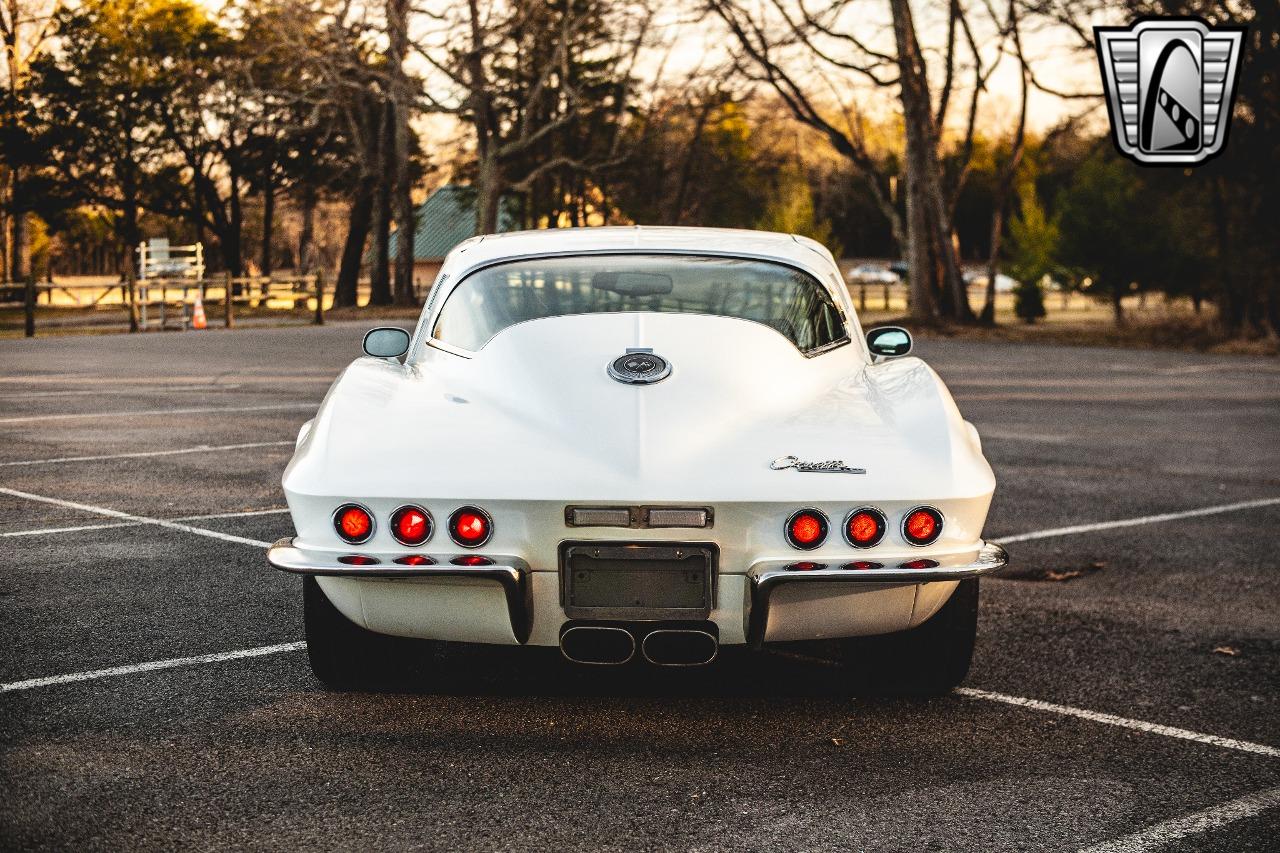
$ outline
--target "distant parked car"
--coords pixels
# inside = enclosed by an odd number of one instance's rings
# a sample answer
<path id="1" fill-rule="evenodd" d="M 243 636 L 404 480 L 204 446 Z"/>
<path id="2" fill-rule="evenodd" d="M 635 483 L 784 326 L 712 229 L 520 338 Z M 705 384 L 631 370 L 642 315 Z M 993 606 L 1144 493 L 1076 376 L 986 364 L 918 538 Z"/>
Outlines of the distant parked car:
<path id="1" fill-rule="evenodd" d="M 996 293 L 1013 293 L 1020 284 L 1018 280 L 998 272 L 996 279 Z M 986 288 L 988 283 L 988 275 L 976 273 L 968 273 L 963 276 L 966 284 L 972 287 Z"/>
<path id="2" fill-rule="evenodd" d="M 887 267 L 874 264 L 862 264 L 852 269 L 848 275 L 848 279 L 851 283 L 862 284 L 898 284 L 901 280 L 899 275 Z"/>

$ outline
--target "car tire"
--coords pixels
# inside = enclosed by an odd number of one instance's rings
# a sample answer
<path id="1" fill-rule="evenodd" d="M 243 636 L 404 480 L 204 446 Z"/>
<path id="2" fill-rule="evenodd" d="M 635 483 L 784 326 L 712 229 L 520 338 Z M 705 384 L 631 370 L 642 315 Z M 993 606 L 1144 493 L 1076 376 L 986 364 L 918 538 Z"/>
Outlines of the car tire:
<path id="1" fill-rule="evenodd" d="M 361 627 L 344 616 L 331 602 L 314 577 L 306 576 L 303 580 L 303 599 L 304 631 L 310 665 L 315 676 L 329 688 L 337 690 L 373 689 L 397 686 L 422 673 L 441 644 L 380 634 Z"/>
<path id="2" fill-rule="evenodd" d="M 961 683 L 968 673 L 976 638 L 979 592 L 979 579 L 961 580 L 946 603 L 928 620 L 912 629 L 885 635 L 855 638 L 844 641 L 840 654 L 842 662 L 852 677 L 856 692 L 873 695 L 925 697 L 945 695 Z"/>

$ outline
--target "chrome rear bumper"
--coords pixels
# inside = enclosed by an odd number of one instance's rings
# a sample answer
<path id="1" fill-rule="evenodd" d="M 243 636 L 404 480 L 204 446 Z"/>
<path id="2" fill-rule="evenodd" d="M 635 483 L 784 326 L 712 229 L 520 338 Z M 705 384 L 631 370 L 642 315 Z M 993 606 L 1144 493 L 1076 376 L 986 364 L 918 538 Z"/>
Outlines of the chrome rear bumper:
<path id="1" fill-rule="evenodd" d="M 748 643 L 757 648 L 761 646 L 768 631 L 770 598 L 776 589 L 785 584 L 862 584 L 893 585 L 953 581 L 976 577 L 996 571 L 1008 564 L 1008 553 L 997 543 L 985 542 L 974 560 L 938 558 L 939 565 L 927 568 L 888 567 L 864 569 L 841 569 L 841 561 L 825 562 L 816 557 L 810 564 L 820 567 L 805 570 L 787 569 L 788 566 L 804 565 L 805 560 L 767 561 L 754 564 L 748 572 L 751 604 L 746 633 Z"/>
<path id="2" fill-rule="evenodd" d="M 340 562 L 340 555 L 329 551 L 304 550 L 294 546 L 293 539 L 285 537 L 279 540 L 267 550 L 267 560 L 272 567 L 287 572 L 306 575 L 360 578 L 466 578 L 492 580 L 501 585 L 505 596 L 512 631 L 518 642 L 525 643 L 531 630 L 533 609 L 528 564 L 517 556 L 487 555 L 494 563 L 480 566 L 456 565 L 449 562 L 459 554 L 428 554 L 436 563 L 429 565 L 401 565 L 392 561 L 398 554 L 389 555 L 372 553 L 366 554 L 379 562 L 366 565 L 353 565 Z"/>

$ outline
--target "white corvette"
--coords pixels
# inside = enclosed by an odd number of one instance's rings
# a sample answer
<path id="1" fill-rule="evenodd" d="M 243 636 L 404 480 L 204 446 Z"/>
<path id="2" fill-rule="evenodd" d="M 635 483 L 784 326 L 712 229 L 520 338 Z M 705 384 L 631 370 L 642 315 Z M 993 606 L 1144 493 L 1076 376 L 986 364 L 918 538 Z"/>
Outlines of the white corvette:
<path id="1" fill-rule="evenodd" d="M 338 377 L 313 420 L 304 425 L 282 481 L 297 534 L 268 550 L 273 567 L 304 575 L 305 631 L 312 668 L 335 688 L 366 683 L 424 646 L 403 639 L 559 647 L 566 659 L 587 664 L 700 665 L 715 659 L 721 646 L 819 640 L 873 689 L 926 694 L 949 691 L 967 673 L 977 624 L 978 576 L 1005 566 L 1006 552 L 981 536 L 995 482 L 973 425 L 964 421 L 936 373 L 908 353 L 911 338 L 898 327 L 863 334 L 834 259 L 819 243 L 792 235 L 715 229 L 642 227 L 551 230 L 472 238 L 449 253 L 412 336 L 400 329 L 376 329 L 365 336 L 365 353 Z"/>

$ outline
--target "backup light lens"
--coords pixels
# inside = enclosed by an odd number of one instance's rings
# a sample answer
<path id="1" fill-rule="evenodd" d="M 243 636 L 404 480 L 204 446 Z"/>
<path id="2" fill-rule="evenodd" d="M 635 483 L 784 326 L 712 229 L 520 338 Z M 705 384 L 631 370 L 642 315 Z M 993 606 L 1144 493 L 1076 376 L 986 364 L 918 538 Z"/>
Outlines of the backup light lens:
<path id="1" fill-rule="evenodd" d="M 472 554 L 457 556 L 450 561 L 456 565 L 472 567 L 492 565 L 495 564 L 493 560 L 485 556 Z"/>
<path id="2" fill-rule="evenodd" d="M 826 564 L 822 563 L 807 561 L 803 561 L 790 564 L 785 567 L 786 571 L 813 571 L 827 568 Z"/>
<path id="3" fill-rule="evenodd" d="M 464 506 L 455 511 L 451 516 L 449 526 L 451 536 L 456 543 L 465 547 L 479 547 L 488 541 L 492 532 L 492 521 L 488 513 L 478 507 L 470 506 Z"/>
<path id="4" fill-rule="evenodd" d="M 354 504 L 346 504 L 338 508 L 334 515 L 334 523 L 336 532 L 345 541 L 352 544 L 359 544 L 368 540 L 372 536 L 374 525 L 373 517 L 364 507 Z"/>
<path id="5" fill-rule="evenodd" d="M 789 544 L 798 549 L 809 550 L 816 548 L 822 544 L 826 537 L 828 530 L 828 523 L 824 514 L 814 509 L 802 509 L 793 514 L 788 520 L 786 525 L 785 534 Z"/>
<path id="6" fill-rule="evenodd" d="M 433 565 L 436 561 L 429 556 L 417 554 L 400 557 L 395 559 L 394 562 L 401 565 L 414 566 Z"/>
<path id="7" fill-rule="evenodd" d="M 374 565 L 379 562 L 377 559 L 366 555 L 344 555 L 337 558 L 339 562 L 349 565 L 363 566 L 368 565 Z"/>
<path id="8" fill-rule="evenodd" d="M 922 546 L 930 544 L 938 538 L 942 530 L 943 524 L 943 517 L 939 511 L 931 507 L 919 507 L 910 511 L 906 516 L 903 523 L 903 535 L 906 540 L 913 545 Z"/>
<path id="9" fill-rule="evenodd" d="M 412 505 L 407 505 L 397 509 L 391 516 L 391 525 L 393 537 L 401 544 L 408 546 L 415 546 L 423 543 L 429 539 L 432 533 L 433 527 L 431 516 L 428 512 L 420 507 Z"/>
<path id="10" fill-rule="evenodd" d="M 940 564 L 936 561 L 922 558 L 905 562 L 900 565 L 901 568 L 910 569 L 924 569 L 936 567 Z"/>
<path id="11" fill-rule="evenodd" d="M 859 548 L 869 548 L 879 543 L 883 537 L 887 526 L 884 514 L 874 507 L 865 507 L 853 511 L 846 520 L 845 529 L 845 535 L 848 542 L 852 545 Z"/>
<path id="12" fill-rule="evenodd" d="M 878 569 L 883 568 L 883 564 L 876 562 L 859 560 L 861 561 L 853 561 L 845 564 L 841 567 L 846 570 L 861 570 Z"/>

